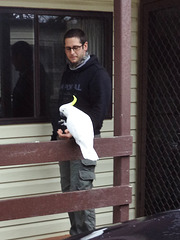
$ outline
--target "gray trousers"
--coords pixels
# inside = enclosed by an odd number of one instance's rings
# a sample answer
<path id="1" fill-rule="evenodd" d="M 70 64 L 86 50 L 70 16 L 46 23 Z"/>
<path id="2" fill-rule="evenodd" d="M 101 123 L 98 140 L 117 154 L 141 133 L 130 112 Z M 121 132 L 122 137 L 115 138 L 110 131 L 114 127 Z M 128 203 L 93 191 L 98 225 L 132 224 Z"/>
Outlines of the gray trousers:
<path id="1" fill-rule="evenodd" d="M 92 189 L 93 185 L 93 181 L 95 178 L 95 171 L 96 161 L 86 160 L 88 159 L 81 159 L 83 160 L 68 161 L 60 162 L 60 166 L 61 182 L 62 192 L 76 191 L 81 190 L 87 190 Z M 95 229 L 96 222 L 95 221 L 95 210 L 93 209 L 88 209 L 90 210 L 85 210 L 73 212 L 68 212 L 71 225 L 70 232 L 71 235 L 75 235 L 83 232 L 90 231 Z"/>

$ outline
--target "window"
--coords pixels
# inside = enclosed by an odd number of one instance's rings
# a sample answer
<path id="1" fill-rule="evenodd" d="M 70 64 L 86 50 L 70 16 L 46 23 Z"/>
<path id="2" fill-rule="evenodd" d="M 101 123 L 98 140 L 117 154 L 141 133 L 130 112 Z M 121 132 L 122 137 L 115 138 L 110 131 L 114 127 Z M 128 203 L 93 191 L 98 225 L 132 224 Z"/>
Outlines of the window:
<path id="1" fill-rule="evenodd" d="M 0 122 L 3 124 L 49 121 L 52 115 L 57 102 L 60 80 L 66 64 L 66 60 L 64 52 L 63 39 L 64 33 L 71 28 L 82 28 L 87 34 L 89 45 L 89 53 L 96 54 L 100 61 L 111 75 L 112 53 L 112 14 L 100 12 L 85 12 L 30 9 L 8 8 L 0 8 Z"/>

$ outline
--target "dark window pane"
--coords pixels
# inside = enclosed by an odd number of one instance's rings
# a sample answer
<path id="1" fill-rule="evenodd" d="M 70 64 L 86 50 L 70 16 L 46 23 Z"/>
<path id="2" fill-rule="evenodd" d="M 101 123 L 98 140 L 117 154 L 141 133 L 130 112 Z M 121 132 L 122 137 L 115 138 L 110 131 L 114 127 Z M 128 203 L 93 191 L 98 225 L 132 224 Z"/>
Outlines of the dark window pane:
<path id="1" fill-rule="evenodd" d="M 66 64 L 66 60 L 64 52 L 63 37 L 66 31 L 71 28 L 81 28 L 86 32 L 89 45 L 89 53 L 97 55 L 100 63 L 106 67 L 111 75 L 111 38 L 109 32 L 111 29 L 111 15 L 98 13 L 82 12 L 65 11 L 40 10 L 8 8 L 0 8 L 0 119 L 2 124 L 33 122 L 50 121 L 55 111 L 58 111 L 57 103 L 60 83 L 61 78 Z"/>
<path id="2" fill-rule="evenodd" d="M 34 77 L 33 56 L 33 48 L 25 41 L 17 41 L 17 42 L 13 44 L 11 48 L 12 56 L 12 63 L 14 67 L 13 71 L 12 72 L 12 77 L 15 77 L 14 78 L 12 82 L 12 117 L 33 117 L 34 113 Z M 14 73 L 18 71 L 18 76 Z"/>
<path id="3" fill-rule="evenodd" d="M 0 80 L 1 92 L 0 94 L 1 102 L 0 118 L 15 117 L 33 117 L 34 113 L 34 75 L 33 52 L 34 40 L 33 19 L 33 15 L 13 13 L 6 14 L 4 13 L 0 15 L 0 53 L 0 62 L 1 82 Z"/>

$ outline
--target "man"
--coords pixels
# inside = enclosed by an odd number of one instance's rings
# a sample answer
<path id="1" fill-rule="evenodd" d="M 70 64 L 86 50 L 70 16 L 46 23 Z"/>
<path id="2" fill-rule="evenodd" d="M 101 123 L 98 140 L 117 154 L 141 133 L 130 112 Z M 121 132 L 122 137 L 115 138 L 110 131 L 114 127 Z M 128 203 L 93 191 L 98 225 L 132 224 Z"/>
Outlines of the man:
<path id="1" fill-rule="evenodd" d="M 72 101 L 74 94 L 77 98 L 77 102 L 75 106 L 89 115 L 92 121 L 94 130 L 95 137 L 100 136 L 100 130 L 109 106 L 111 94 L 111 81 L 109 76 L 105 69 L 100 65 L 95 55 L 88 55 L 88 43 L 84 32 L 80 29 L 71 29 L 64 35 L 64 42 L 65 52 L 68 63 L 67 68 L 63 74 L 60 89 L 59 102 L 59 106 Z M 60 162 L 61 184 L 63 192 L 82 190 L 87 190 L 92 188 L 93 184 L 92 184 L 95 177 L 95 168 L 96 162 L 86 159 L 80 159 L 73 161 Z M 88 231 L 95 229 L 95 212 L 93 208 L 88 210 L 69 213 L 71 225 L 70 234 L 73 235 Z M 62 126 L 57 132 L 60 139 L 68 139 L 72 137 L 69 131 Z"/>

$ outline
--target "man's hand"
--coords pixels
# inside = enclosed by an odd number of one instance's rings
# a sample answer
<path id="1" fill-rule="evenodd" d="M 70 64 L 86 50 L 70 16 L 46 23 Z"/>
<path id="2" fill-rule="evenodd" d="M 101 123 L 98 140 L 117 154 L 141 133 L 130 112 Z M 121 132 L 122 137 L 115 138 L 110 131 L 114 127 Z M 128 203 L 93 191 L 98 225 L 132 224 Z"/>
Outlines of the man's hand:
<path id="1" fill-rule="evenodd" d="M 68 129 L 65 130 L 63 134 L 63 131 L 60 129 L 59 128 L 57 132 L 60 139 L 61 138 L 68 139 L 72 138 L 72 136 Z"/>

